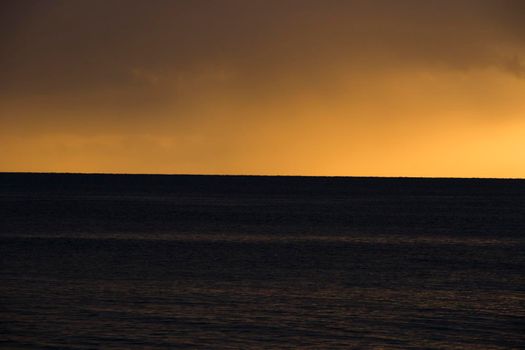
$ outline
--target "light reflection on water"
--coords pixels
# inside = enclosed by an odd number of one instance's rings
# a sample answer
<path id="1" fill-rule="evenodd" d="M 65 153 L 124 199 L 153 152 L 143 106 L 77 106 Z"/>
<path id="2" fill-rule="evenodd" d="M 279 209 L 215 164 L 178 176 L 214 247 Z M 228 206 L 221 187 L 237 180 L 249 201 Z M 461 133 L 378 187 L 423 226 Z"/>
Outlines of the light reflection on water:
<path id="1" fill-rule="evenodd" d="M 295 240 L 264 237 L 239 239 L 234 236 L 208 239 L 198 237 L 170 240 L 31 238 L 3 238 L 3 262 L 1 294 L 4 305 L 3 319 L 9 347 L 92 348 L 104 343 L 104 348 L 142 348 L 151 349 L 181 347 L 220 348 L 399 348 L 468 348 L 501 349 L 517 347 L 525 341 L 520 329 L 525 316 L 522 269 L 524 258 L 516 254 L 525 246 L 490 242 L 470 244 L 434 244 L 432 239 L 412 240 L 394 243 L 392 238 L 349 239 L 304 237 Z"/>
<path id="2" fill-rule="evenodd" d="M 385 244 L 397 245 L 402 244 L 435 245 L 499 246 L 508 245 L 512 246 L 525 244 L 525 238 L 517 237 L 500 237 L 496 238 L 475 236 L 457 237 L 450 235 L 416 235 L 412 236 L 400 234 L 377 234 L 369 235 L 352 233 L 348 235 L 338 235 L 280 234 L 252 234 L 248 235 L 216 233 L 211 234 L 201 233 L 196 234 L 191 232 L 183 233 L 163 233 L 150 232 L 146 233 L 105 233 L 101 234 L 91 233 L 77 233 L 73 236 L 61 234 L 33 235 L 35 234 L 15 235 L 3 234 L 3 238 L 47 238 L 66 239 L 107 240 L 132 240 L 198 242 L 212 242 L 281 243 L 319 242 L 348 243 Z"/>
<path id="3" fill-rule="evenodd" d="M 0 349 L 159 349 L 190 348 L 258 349 L 262 348 L 359 349 L 515 349 L 524 347 L 525 291 L 525 182 L 521 180 L 340 178 L 22 174 L 0 174 Z"/>

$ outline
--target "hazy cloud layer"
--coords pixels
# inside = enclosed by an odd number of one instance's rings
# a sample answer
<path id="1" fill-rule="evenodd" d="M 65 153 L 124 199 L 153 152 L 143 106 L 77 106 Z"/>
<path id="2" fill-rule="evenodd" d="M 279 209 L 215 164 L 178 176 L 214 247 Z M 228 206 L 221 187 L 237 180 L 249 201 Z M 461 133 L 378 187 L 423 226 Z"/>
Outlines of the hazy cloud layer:
<path id="1" fill-rule="evenodd" d="M 481 138 L 493 137 L 497 146 L 503 130 L 521 130 L 525 108 L 525 1 L 363 1 L 310 0 L 250 1 L 133 1 L 129 0 L 43 1 L 17 0 L 0 3 L 0 77 L 0 133 L 5 145 L 0 170 L 53 170 L 90 171 L 264 173 L 403 175 L 525 176 L 516 153 L 502 168 L 488 158 L 458 172 L 444 160 L 455 149 L 442 141 L 451 133 L 468 146 L 455 145 L 461 157 L 474 158 L 485 152 Z M 40 148 L 45 162 L 38 163 L 31 149 Z M 391 163 L 396 157 L 407 166 Z M 427 165 L 421 160 L 434 157 Z"/>

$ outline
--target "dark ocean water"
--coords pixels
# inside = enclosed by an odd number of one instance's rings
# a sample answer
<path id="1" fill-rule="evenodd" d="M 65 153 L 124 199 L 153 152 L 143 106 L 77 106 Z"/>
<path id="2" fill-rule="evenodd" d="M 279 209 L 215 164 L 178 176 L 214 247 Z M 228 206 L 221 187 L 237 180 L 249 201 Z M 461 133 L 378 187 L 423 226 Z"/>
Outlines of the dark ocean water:
<path id="1" fill-rule="evenodd" d="M 525 181 L 515 180 L 260 177 L 92 175 L 0 174 L 0 349 L 169 349 L 178 348 L 271 349 L 286 348 L 319 349 L 353 348 L 360 349 L 525 349 Z"/>

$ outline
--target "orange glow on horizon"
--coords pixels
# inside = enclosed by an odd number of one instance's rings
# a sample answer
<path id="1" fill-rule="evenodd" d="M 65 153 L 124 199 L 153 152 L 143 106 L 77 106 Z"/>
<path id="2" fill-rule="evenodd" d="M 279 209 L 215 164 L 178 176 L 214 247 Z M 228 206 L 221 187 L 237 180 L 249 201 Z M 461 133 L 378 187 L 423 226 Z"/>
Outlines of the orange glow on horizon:
<path id="1" fill-rule="evenodd" d="M 1 59 L 0 132 L 0 171 L 204 174 L 236 174 L 356 176 L 500 177 L 525 178 L 525 44 L 520 34 L 520 2 L 480 1 L 474 9 L 465 2 L 444 1 L 434 4 L 405 0 L 400 7 L 385 1 L 303 1 L 240 2 L 231 0 L 204 3 L 130 1 L 124 9 L 117 0 L 94 4 L 88 1 L 2 5 L 12 18 L 7 22 L 3 51 L 10 53 Z M 451 14 L 445 19 L 435 19 L 436 10 Z"/>

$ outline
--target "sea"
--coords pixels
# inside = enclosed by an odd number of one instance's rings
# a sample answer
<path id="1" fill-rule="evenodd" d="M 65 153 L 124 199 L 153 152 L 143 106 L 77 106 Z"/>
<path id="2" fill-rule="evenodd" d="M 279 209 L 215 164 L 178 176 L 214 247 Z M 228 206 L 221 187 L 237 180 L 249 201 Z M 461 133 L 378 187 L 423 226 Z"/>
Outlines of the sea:
<path id="1" fill-rule="evenodd" d="M 0 173 L 0 349 L 525 349 L 525 180 L 509 179 L 389 178 L 339 177 L 63 174 Z"/>

